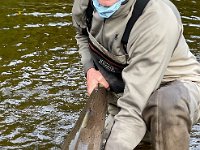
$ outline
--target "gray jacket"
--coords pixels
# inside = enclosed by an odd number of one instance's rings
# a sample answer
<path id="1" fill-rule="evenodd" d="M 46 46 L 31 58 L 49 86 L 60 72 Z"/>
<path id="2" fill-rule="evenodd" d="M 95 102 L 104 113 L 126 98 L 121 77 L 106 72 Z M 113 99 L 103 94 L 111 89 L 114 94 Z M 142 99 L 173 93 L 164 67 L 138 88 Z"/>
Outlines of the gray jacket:
<path id="1" fill-rule="evenodd" d="M 151 94 L 163 83 L 176 80 L 186 80 L 200 82 L 200 66 L 193 54 L 190 51 L 183 35 L 183 28 L 180 15 L 175 6 L 169 0 L 150 0 L 143 13 L 135 24 L 131 32 L 129 40 L 128 39 L 127 50 L 128 54 L 126 54 L 121 43 L 121 39 L 125 29 L 126 24 L 130 17 L 136 0 L 128 0 L 126 4 L 122 5 L 110 18 L 106 19 L 101 18 L 95 10 L 93 14 L 92 26 L 90 32 L 89 37 L 82 34 L 82 29 L 86 28 L 85 15 L 85 11 L 88 4 L 88 0 L 75 0 L 74 5 L 72 10 L 73 24 L 77 30 L 76 38 L 85 72 L 90 68 L 94 67 L 88 46 L 88 37 L 100 49 L 110 57 L 115 57 L 119 61 L 128 63 L 128 65 L 122 72 L 122 76 L 125 83 L 125 88 L 123 96 L 121 98 L 128 101 L 132 99 L 140 101 L 147 101 Z M 138 111 L 142 111 L 138 103 Z"/>

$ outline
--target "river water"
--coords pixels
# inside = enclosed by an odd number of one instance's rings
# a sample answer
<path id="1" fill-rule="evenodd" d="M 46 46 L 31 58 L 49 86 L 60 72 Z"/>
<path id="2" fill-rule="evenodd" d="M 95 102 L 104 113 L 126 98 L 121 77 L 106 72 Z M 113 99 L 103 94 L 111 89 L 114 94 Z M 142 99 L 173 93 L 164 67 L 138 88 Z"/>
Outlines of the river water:
<path id="1" fill-rule="evenodd" d="M 0 150 L 6 150 L 19 149 L 35 150 L 42 149 L 59 150 L 62 143 L 67 134 L 73 126 L 87 98 L 84 74 L 80 62 L 80 57 L 77 51 L 77 46 L 74 38 L 75 32 L 72 26 L 71 15 L 72 1 L 68 0 L 1 0 L 0 3 Z M 185 30 L 184 33 L 188 43 L 192 51 L 200 61 L 200 14 L 199 10 L 200 0 L 175 0 L 173 1 L 181 12 Z M 193 128 L 191 135 L 190 146 L 191 149 L 200 149 L 200 124 L 196 124 Z"/>

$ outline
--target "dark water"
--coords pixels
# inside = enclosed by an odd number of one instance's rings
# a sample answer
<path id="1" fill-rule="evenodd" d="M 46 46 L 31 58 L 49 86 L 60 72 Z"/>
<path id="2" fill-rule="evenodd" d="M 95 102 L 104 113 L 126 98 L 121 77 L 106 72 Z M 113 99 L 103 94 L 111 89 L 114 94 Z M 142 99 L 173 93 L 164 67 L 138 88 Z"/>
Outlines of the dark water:
<path id="1" fill-rule="evenodd" d="M 67 134 L 73 126 L 78 116 L 80 110 L 83 106 L 87 97 L 86 92 L 85 80 L 80 61 L 80 57 L 77 51 L 76 41 L 74 39 L 75 32 L 72 26 L 71 17 L 72 0 L 0 0 L 0 149 L 4 150 L 11 149 L 44 150 L 48 149 L 52 150 L 59 149 L 62 142 Z M 191 48 L 193 53 L 200 59 L 200 14 L 199 10 L 200 0 L 187 1 L 189 0 L 178 0 L 174 2 L 180 10 L 183 20 L 185 29 L 184 33 Z M 191 149 L 200 149 L 200 124 L 196 124 L 193 128 L 190 145 Z"/>

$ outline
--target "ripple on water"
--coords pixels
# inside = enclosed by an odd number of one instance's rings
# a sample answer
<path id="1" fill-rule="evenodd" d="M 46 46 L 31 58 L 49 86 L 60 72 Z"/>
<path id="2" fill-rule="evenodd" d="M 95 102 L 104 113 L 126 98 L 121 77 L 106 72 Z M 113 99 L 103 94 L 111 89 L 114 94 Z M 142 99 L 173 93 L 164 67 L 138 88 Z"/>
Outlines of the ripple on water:
<path id="1" fill-rule="evenodd" d="M 47 24 L 27 24 L 23 27 L 28 28 L 33 28 L 46 27 L 44 26 L 49 27 L 59 27 L 70 26 L 71 24 L 72 23 L 64 22 L 56 22 L 58 23 L 54 22 L 51 22 Z"/>
<path id="2" fill-rule="evenodd" d="M 21 60 L 12 60 L 7 66 L 11 67 L 9 66 L 15 66 L 24 62 Z M 5 65 L 4 64 L 4 66 L 5 66 Z"/>
<path id="3" fill-rule="evenodd" d="M 59 18 L 59 17 L 61 18 L 73 15 L 70 13 L 58 13 L 60 12 L 54 13 L 49 13 L 35 12 L 28 13 L 24 12 L 25 13 L 21 13 L 20 15 L 28 16 L 41 17 L 54 17 Z M 13 14 L 9 14 L 6 16 L 10 17 L 17 16 L 20 14 L 19 13 L 15 13 Z M 26 11 L 25 9 L 24 11 Z"/>
<path id="4" fill-rule="evenodd" d="M 5 4 L 8 9 L 3 9 L 4 17 L 0 15 L 0 19 L 7 19 L 6 24 L 2 24 L 0 31 L 6 35 L 2 37 L 4 42 L 1 46 L 6 50 L 2 53 L 0 50 L 0 59 L 3 63 L 0 69 L 2 69 L 0 81 L 0 115 L 0 145 L 4 145 L 0 149 L 46 149 L 59 148 L 69 130 L 73 127 L 74 123 L 78 116 L 80 110 L 83 106 L 86 97 L 85 92 L 84 74 L 80 65 L 77 49 L 71 47 L 76 47 L 75 42 L 73 37 L 67 37 L 68 34 L 72 36 L 71 7 L 71 3 L 58 3 L 52 2 L 44 3 L 31 1 L 33 2 L 28 2 L 18 3 L 9 7 L 10 2 Z M 80 80 L 77 83 L 73 80 Z M 5 52 L 9 50 L 9 54 Z M 73 67 L 77 69 L 69 69 Z"/>
<path id="5" fill-rule="evenodd" d="M 193 150 L 199 150 L 200 148 L 200 123 L 196 123 L 198 124 L 194 125 L 192 130 L 190 142 L 190 149 Z"/>

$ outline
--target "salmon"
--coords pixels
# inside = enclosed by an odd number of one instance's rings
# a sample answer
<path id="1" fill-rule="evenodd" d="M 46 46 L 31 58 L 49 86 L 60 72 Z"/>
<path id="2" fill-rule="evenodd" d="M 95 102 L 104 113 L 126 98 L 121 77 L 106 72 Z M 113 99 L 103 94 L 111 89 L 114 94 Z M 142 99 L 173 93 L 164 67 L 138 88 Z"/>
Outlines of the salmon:
<path id="1" fill-rule="evenodd" d="M 88 99 L 85 106 L 80 114 L 80 115 L 74 127 L 65 140 L 63 146 L 62 145 L 62 150 L 100 150 L 102 146 L 103 136 L 104 127 L 106 115 L 107 107 L 107 102 L 106 97 L 107 93 L 105 88 L 101 86 L 98 87 L 98 88 L 94 90 Z"/>

